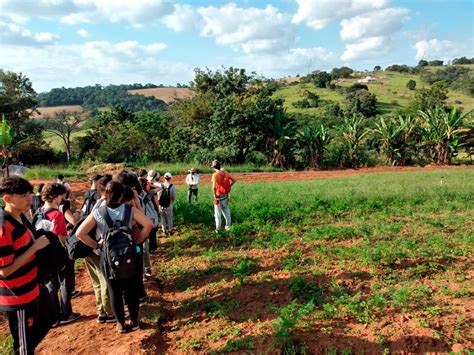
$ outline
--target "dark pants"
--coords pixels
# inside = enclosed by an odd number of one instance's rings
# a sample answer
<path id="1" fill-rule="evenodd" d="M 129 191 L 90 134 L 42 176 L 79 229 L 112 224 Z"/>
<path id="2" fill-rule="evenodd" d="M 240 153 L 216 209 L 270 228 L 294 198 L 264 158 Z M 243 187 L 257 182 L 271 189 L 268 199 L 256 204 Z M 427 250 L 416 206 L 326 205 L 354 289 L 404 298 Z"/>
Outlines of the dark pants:
<path id="1" fill-rule="evenodd" d="M 20 310 L 6 312 L 9 324 L 10 331 L 13 338 L 14 346 L 14 353 L 21 355 L 25 354 L 32 355 L 34 354 L 34 350 L 46 335 L 51 327 L 53 321 L 51 317 L 51 309 L 52 307 L 50 298 L 46 288 L 40 288 L 40 297 L 36 300 Z"/>
<path id="2" fill-rule="evenodd" d="M 51 296 L 53 307 L 53 313 L 56 321 L 68 319 L 72 315 L 71 294 L 74 289 L 74 283 L 75 277 L 74 272 L 74 261 L 68 259 L 65 269 L 59 273 L 55 278 L 54 276 L 47 285 L 48 290 Z"/>
<path id="3" fill-rule="evenodd" d="M 159 228 L 158 226 L 156 227 L 155 227 L 151 230 L 148 238 L 149 240 L 149 250 L 152 251 L 156 251 L 157 249 L 157 232 Z"/>
<path id="4" fill-rule="evenodd" d="M 139 293 L 137 279 L 135 276 L 127 279 L 115 280 L 107 279 L 107 284 L 110 296 L 111 304 L 112 309 L 118 323 L 123 325 L 125 322 L 125 315 L 123 298 L 125 298 L 125 302 L 127 303 L 131 321 L 133 322 L 138 321 L 139 301 Z"/>
<path id="5" fill-rule="evenodd" d="M 189 188 L 188 191 L 188 203 L 191 203 L 192 195 L 194 195 L 194 199 L 196 203 L 197 202 L 198 194 L 198 189 L 193 189 Z"/>

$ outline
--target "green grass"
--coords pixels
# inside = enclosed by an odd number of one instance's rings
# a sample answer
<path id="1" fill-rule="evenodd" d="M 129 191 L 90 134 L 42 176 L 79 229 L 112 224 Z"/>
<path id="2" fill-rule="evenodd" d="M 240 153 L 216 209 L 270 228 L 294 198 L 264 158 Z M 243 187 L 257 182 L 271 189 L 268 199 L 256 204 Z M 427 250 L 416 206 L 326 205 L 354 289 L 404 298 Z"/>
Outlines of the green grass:
<path id="1" fill-rule="evenodd" d="M 173 164 L 167 163 L 156 162 L 152 163 L 146 164 L 143 167 L 148 170 L 154 169 L 158 171 L 162 175 L 166 172 L 170 172 L 171 174 L 176 175 L 188 174 L 188 170 L 193 167 L 197 169 L 198 173 L 212 173 L 215 171 L 209 166 L 200 164 L 188 163 L 177 163 Z M 231 173 L 244 172 L 272 172 L 283 171 L 283 169 L 274 167 L 270 165 L 264 166 L 258 166 L 251 164 L 242 164 L 238 165 L 224 165 L 225 170 Z"/>
<path id="2" fill-rule="evenodd" d="M 76 168 L 64 166 L 52 167 L 38 166 L 34 166 L 23 176 L 27 179 L 44 180 L 56 180 L 58 174 L 63 174 L 66 180 L 83 180 L 87 178 L 87 175 L 83 172 L 78 171 Z"/>
<path id="3" fill-rule="evenodd" d="M 65 146 L 63 140 L 58 136 L 51 132 L 46 131 L 44 134 L 44 140 L 50 145 L 52 149 L 60 151 L 66 151 Z M 76 138 L 85 136 L 88 132 L 88 130 L 79 130 L 81 131 L 76 131 L 71 134 L 71 139 L 75 139 Z"/>
<path id="4" fill-rule="evenodd" d="M 458 317 L 457 303 L 472 297 L 472 284 L 464 267 L 473 258 L 474 169 L 370 174 L 327 180 L 268 183 L 236 184 L 231 194 L 230 203 L 234 225 L 229 232 L 215 234 L 211 191 L 209 185 L 200 188 L 199 203 L 190 207 L 186 201 L 186 189 L 178 186 L 178 200 L 175 206 L 175 220 L 180 232 L 166 240 L 166 248 L 154 267 L 167 292 L 163 297 L 179 296 L 179 310 L 172 313 L 170 321 L 173 326 L 168 335 L 179 340 L 179 350 L 211 352 L 217 349 L 229 351 L 274 351 L 278 349 L 287 353 L 303 352 L 312 334 L 323 333 L 342 335 L 340 343 L 332 343 L 336 354 L 348 349 L 356 331 L 363 329 L 360 339 L 379 339 L 380 352 L 390 347 L 391 337 L 396 338 L 407 334 L 381 332 L 378 326 L 383 319 L 396 320 L 407 314 L 449 347 L 455 342 L 467 342 L 466 320 L 459 319 L 455 327 L 439 331 L 435 326 L 445 319 Z M 454 289 L 445 286 L 455 283 Z"/>

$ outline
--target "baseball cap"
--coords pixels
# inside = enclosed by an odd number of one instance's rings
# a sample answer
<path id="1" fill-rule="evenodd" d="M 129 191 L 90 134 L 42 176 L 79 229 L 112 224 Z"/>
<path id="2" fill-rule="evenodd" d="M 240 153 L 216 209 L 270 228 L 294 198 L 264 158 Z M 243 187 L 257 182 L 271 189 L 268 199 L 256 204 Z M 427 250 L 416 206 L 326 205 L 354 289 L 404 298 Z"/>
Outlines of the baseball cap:
<path id="1" fill-rule="evenodd" d="M 156 178 L 157 179 L 161 178 L 160 177 L 160 175 L 157 171 L 153 170 L 150 170 L 147 175 L 147 180 L 150 181 L 151 181 Z"/>
<path id="2" fill-rule="evenodd" d="M 166 172 L 164 175 L 165 179 L 169 179 L 173 176 L 172 175 L 170 172 Z"/>

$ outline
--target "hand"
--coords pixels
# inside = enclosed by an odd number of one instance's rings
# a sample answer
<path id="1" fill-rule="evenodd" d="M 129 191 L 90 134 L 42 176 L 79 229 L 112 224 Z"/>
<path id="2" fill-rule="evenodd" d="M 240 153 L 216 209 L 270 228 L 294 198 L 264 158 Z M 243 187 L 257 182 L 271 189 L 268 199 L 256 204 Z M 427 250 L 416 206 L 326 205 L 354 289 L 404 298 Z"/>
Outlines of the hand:
<path id="1" fill-rule="evenodd" d="M 40 250 L 44 248 L 50 244 L 50 242 L 48 238 L 44 235 L 42 235 L 42 236 L 35 240 L 33 245 L 36 251 Z"/>

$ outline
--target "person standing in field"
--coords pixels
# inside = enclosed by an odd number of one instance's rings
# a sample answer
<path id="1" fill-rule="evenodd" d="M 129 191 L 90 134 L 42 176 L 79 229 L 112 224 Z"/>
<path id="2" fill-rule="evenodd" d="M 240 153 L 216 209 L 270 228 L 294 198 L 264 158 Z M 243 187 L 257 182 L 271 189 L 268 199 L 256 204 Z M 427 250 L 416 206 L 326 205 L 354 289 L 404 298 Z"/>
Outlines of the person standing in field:
<path id="1" fill-rule="evenodd" d="M 192 169 L 188 170 L 188 174 L 186 177 L 186 181 L 185 181 L 188 186 L 188 203 L 191 204 L 192 197 L 194 194 L 194 201 L 197 202 L 198 194 L 199 174 L 197 174 L 195 168 L 190 168 Z"/>
<path id="2" fill-rule="evenodd" d="M 149 192 L 149 196 L 153 203 L 159 215 L 159 206 L 158 193 L 161 189 L 161 185 L 159 182 L 160 176 L 159 172 L 154 170 L 150 170 L 147 175 L 147 179 L 150 190 Z M 155 226 L 151 231 L 148 239 L 149 241 L 149 248 L 151 253 L 155 252 L 158 248 L 157 241 L 157 234 L 159 226 Z"/>
<path id="3" fill-rule="evenodd" d="M 214 208 L 216 231 L 217 232 L 221 231 L 222 218 L 222 214 L 224 217 L 226 222 L 225 225 L 225 230 L 229 230 L 231 223 L 231 214 L 229 204 L 229 194 L 231 190 L 231 187 L 235 184 L 237 180 L 233 178 L 230 174 L 224 171 L 221 167 L 221 163 L 217 160 L 213 160 L 211 166 L 215 171 L 212 176 L 212 185 L 214 200 Z"/>
<path id="4" fill-rule="evenodd" d="M 170 235 L 173 233 L 174 223 L 173 206 L 176 200 L 176 190 L 174 186 L 171 182 L 172 174 L 168 172 L 164 174 L 165 183 L 161 185 L 161 191 L 158 192 L 159 208 L 162 229 L 163 235 Z"/>
<path id="5" fill-rule="evenodd" d="M 63 174 L 58 174 L 57 179 L 57 183 L 61 184 L 66 188 L 66 192 L 65 197 L 61 203 L 60 206 L 62 207 L 60 208 L 61 212 L 65 213 L 65 211 L 70 210 L 75 211 L 75 196 L 73 191 L 72 188 L 69 183 L 65 182 L 64 178 L 65 179 Z"/>
<path id="6" fill-rule="evenodd" d="M 13 350 L 15 354 L 34 354 L 34 350 L 47 333 L 47 329 L 41 329 L 39 304 L 40 296 L 40 286 L 37 279 L 38 271 L 35 253 L 49 245 L 49 239 L 44 235 L 35 239 L 22 218 L 22 214 L 29 211 L 31 204 L 31 194 L 34 188 L 28 181 L 19 177 L 11 177 L 3 180 L 0 191 L 5 207 L 0 210 L 2 221 L 0 229 L 0 311 L 6 312 L 10 331 L 13 338 Z"/>
<path id="7" fill-rule="evenodd" d="M 30 218 L 32 218 L 38 209 L 42 207 L 44 204 L 44 202 L 41 197 L 41 193 L 44 186 L 43 182 L 42 184 L 41 182 L 37 187 L 37 191 L 34 197 L 33 197 L 31 206 L 30 211 Z"/>

